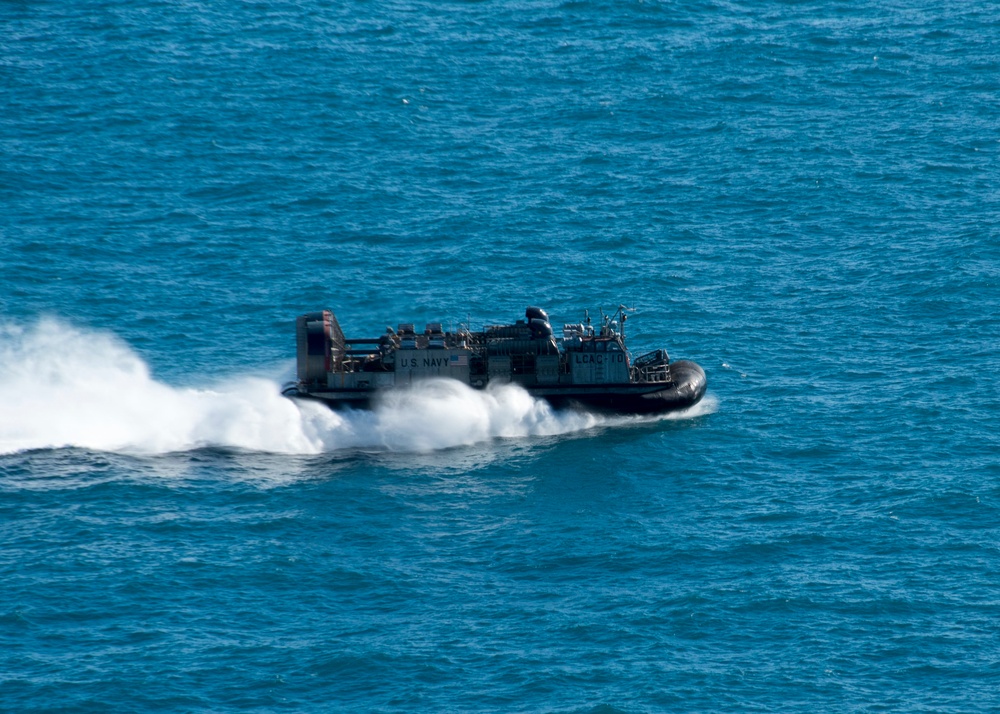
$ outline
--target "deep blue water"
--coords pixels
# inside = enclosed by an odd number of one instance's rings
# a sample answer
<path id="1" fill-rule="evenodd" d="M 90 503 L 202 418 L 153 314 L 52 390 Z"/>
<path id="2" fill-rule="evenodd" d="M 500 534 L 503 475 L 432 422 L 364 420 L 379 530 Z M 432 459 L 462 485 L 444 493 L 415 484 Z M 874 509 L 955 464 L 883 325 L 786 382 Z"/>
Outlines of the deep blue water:
<path id="1" fill-rule="evenodd" d="M 1000 5 L 994 2 L 516 2 L 6 2 L 0 13 L 0 711 L 451 711 L 631 713 L 669 711 L 1000 711 Z M 277 395 L 293 366 L 295 315 L 330 306 L 350 334 L 369 335 L 399 321 L 501 322 L 539 304 L 559 323 L 623 302 L 638 308 L 628 327 L 635 352 L 662 346 L 707 368 L 710 394 L 701 408 L 678 419 L 638 420 L 553 412 L 522 394 L 419 390 L 369 413 L 341 416 L 296 406 Z"/>

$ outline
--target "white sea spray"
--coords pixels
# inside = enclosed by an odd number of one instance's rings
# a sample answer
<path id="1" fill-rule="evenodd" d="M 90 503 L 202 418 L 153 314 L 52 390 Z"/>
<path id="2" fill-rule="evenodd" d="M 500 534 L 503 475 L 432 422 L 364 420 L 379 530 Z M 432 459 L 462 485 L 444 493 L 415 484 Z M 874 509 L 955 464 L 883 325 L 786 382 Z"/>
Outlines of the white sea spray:
<path id="1" fill-rule="evenodd" d="M 203 388 L 172 386 L 156 379 L 143 359 L 127 344 L 110 333 L 72 327 L 50 317 L 29 326 L 7 325 L 0 329 L 0 453 L 46 448 L 77 447 L 103 451 L 154 454 L 217 447 L 292 454 L 315 454 L 349 448 L 422 452 L 482 442 L 501 437 L 551 436 L 628 423 L 635 419 L 603 416 L 573 410 L 557 411 L 514 384 L 477 391 L 454 380 L 436 379 L 384 394 L 371 411 L 334 412 L 318 403 L 282 397 L 279 380 L 252 376 L 227 377 Z M 705 413 L 706 407 L 696 407 L 680 416 L 695 416 Z"/>

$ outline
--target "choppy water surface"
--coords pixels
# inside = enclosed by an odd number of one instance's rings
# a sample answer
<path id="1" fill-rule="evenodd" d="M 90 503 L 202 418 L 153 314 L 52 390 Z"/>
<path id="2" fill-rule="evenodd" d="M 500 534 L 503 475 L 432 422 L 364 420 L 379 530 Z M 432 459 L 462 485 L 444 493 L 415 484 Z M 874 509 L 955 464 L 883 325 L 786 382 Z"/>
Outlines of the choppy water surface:
<path id="1" fill-rule="evenodd" d="M 695 2 L 121 3 L 117 2 L 0 4 L 0 594 L 0 709 L 15 711 L 933 711 L 984 711 L 999 706 L 1000 288 L 997 101 L 1000 72 L 1000 5 L 942 7 L 929 3 Z M 331 306 L 349 334 L 372 335 L 399 321 L 503 322 L 538 304 L 560 323 L 622 302 L 639 307 L 628 327 L 635 352 L 662 346 L 707 368 L 710 394 L 695 410 L 667 419 L 612 418 L 552 410 L 515 388 L 475 392 L 442 382 L 390 397 L 373 412 L 336 414 L 283 400 L 278 390 L 293 368 L 295 315 Z"/>

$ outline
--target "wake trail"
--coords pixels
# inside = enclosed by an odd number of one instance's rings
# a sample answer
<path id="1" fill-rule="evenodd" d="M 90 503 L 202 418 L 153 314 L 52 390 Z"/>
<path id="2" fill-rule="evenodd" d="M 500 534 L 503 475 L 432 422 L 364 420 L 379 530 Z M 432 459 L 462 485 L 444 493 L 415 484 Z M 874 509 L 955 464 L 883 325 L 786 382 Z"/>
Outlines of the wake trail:
<path id="1" fill-rule="evenodd" d="M 125 343 L 112 334 L 75 328 L 53 319 L 42 319 L 32 326 L 0 325 L 0 454 L 36 449 L 74 447 L 113 452 L 159 454 L 212 447 L 307 455 L 352 448 L 421 452 L 472 444 L 496 438 L 559 435 L 633 420 L 573 411 L 556 411 L 515 384 L 478 391 L 451 379 L 428 380 L 412 388 L 387 392 L 372 411 L 333 412 L 322 404 L 282 397 L 279 379 L 240 377 L 220 381 L 208 388 L 174 387 L 153 379 L 147 364 Z M 701 404 L 670 418 L 683 418 L 707 413 Z"/>

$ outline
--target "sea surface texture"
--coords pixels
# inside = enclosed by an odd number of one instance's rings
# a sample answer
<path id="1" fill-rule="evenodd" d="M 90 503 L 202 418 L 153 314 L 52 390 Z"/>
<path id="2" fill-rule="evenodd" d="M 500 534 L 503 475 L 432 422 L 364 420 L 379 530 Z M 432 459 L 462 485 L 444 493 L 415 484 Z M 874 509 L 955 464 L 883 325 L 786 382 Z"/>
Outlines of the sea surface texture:
<path id="1" fill-rule="evenodd" d="M 997 2 L 524 0 L 344 2 L 163 0 L 4 1 L 0 3 L 0 710 L 15 712 L 550 712 L 608 714 L 659 712 L 975 712 L 1000 710 L 1000 12 Z M 374 336 L 401 322 L 482 325 L 517 320 L 529 304 L 547 308 L 556 327 L 622 305 L 636 308 L 627 323 L 632 354 L 661 347 L 705 366 L 710 391 L 699 407 L 671 418 L 617 418 L 551 409 L 511 386 L 479 393 L 445 381 L 390 396 L 373 412 L 340 414 L 280 397 L 281 384 L 294 375 L 294 317 L 331 307 L 350 336 Z"/>

